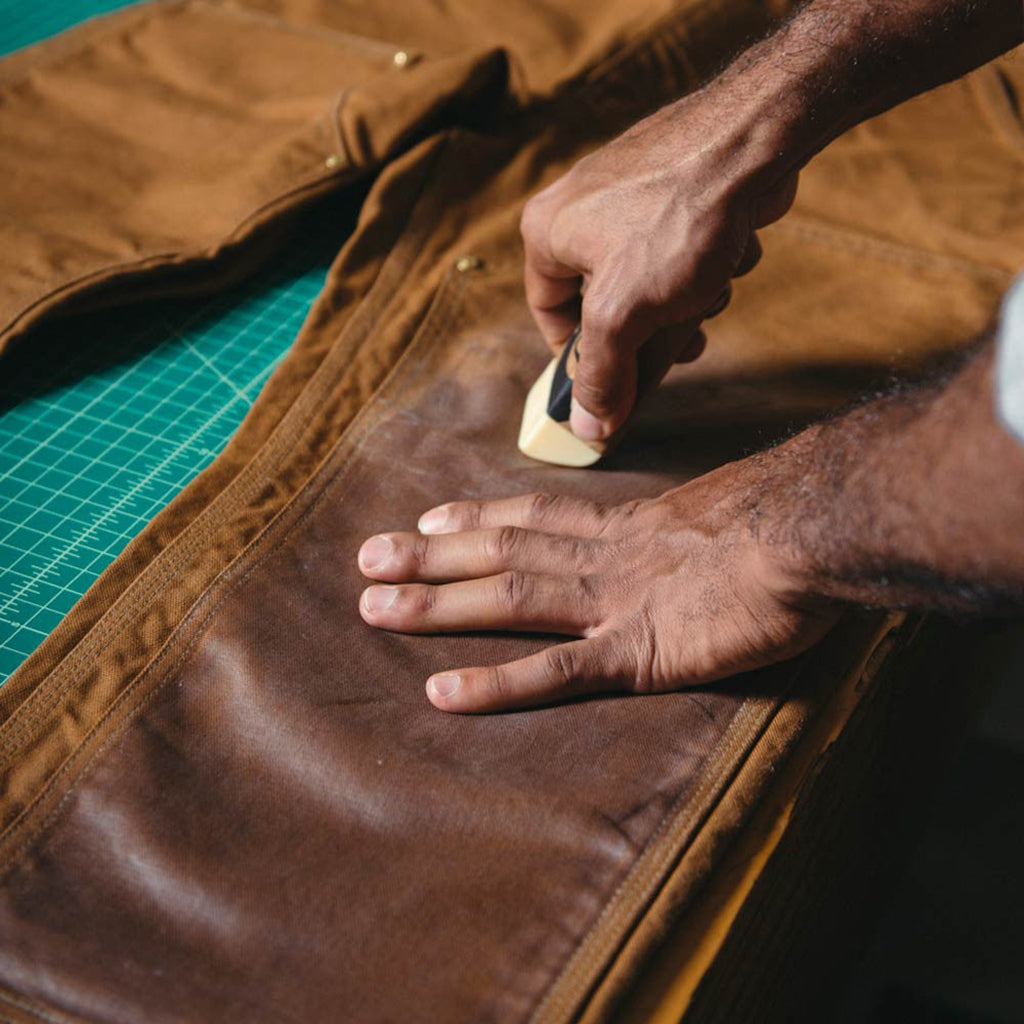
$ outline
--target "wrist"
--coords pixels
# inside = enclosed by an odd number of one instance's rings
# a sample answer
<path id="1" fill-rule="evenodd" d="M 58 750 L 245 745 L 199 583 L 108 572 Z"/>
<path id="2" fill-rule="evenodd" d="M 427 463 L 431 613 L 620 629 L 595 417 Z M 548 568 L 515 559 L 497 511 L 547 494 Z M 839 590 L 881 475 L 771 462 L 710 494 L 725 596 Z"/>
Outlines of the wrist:
<path id="1" fill-rule="evenodd" d="M 747 102 L 751 113 L 767 122 L 777 154 L 775 162 L 780 174 L 793 173 L 840 134 L 864 120 L 926 90 L 958 77 L 1024 41 L 1024 20 L 1018 0 L 998 0 L 981 6 L 964 0 L 936 5 L 935 0 L 912 0 L 896 5 L 881 5 L 873 0 L 813 0 L 771 36 L 742 53 L 711 85 Z"/>
<path id="2" fill-rule="evenodd" d="M 800 170 L 817 152 L 858 119 L 846 99 L 837 96 L 827 99 L 821 95 L 823 79 L 835 89 L 837 69 L 846 57 L 837 39 L 827 48 L 806 38 L 808 30 L 798 17 L 773 35 L 746 51 L 705 87 L 712 109 L 725 110 L 734 135 L 759 176 L 771 183 Z"/>
<path id="3" fill-rule="evenodd" d="M 813 464 L 818 427 L 812 426 L 786 443 L 748 458 L 750 485 L 746 493 L 742 521 L 752 546 L 754 573 L 761 586 L 787 605 L 807 609 L 833 604 L 835 600 L 826 572 L 816 556 L 821 547 L 817 537 L 821 530 L 821 501 L 813 498 L 818 484 L 808 478 Z"/>
<path id="4" fill-rule="evenodd" d="M 693 152 L 695 131 L 701 136 L 701 152 L 715 171 L 703 185 L 710 196 L 756 198 L 800 170 L 807 161 L 842 130 L 816 110 L 808 98 L 814 69 L 806 59 L 790 59 L 774 36 L 745 53 L 699 91 L 675 102 L 655 116 L 667 115 L 678 144 L 681 170 L 690 173 L 686 158 Z"/>

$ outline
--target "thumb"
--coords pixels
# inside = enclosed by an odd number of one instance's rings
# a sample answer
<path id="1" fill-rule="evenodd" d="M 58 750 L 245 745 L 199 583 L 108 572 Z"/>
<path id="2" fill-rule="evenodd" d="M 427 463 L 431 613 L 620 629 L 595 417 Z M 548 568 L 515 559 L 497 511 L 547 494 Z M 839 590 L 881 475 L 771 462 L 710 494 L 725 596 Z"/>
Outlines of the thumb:
<path id="1" fill-rule="evenodd" d="M 635 403 L 637 391 L 637 352 L 652 330 L 640 318 L 624 307 L 615 307 L 597 301 L 589 290 L 583 301 L 577 366 L 573 378 L 573 395 L 570 426 L 576 436 L 587 441 L 605 441 L 624 424 Z"/>

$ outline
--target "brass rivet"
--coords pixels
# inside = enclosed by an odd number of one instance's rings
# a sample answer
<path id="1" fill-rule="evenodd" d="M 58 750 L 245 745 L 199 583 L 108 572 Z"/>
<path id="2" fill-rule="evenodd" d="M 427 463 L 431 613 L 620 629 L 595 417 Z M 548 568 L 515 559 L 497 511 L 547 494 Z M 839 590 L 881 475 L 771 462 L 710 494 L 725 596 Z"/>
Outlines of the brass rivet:
<path id="1" fill-rule="evenodd" d="M 461 273 L 465 273 L 482 268 L 484 264 L 483 260 L 475 256 L 463 256 L 458 259 L 455 265 L 456 269 Z"/>
<path id="2" fill-rule="evenodd" d="M 343 159 L 340 155 L 332 154 L 325 159 L 324 164 L 328 170 L 334 170 L 340 167 L 343 163 Z"/>
<path id="3" fill-rule="evenodd" d="M 403 68 L 409 64 L 411 58 L 409 53 L 403 50 L 399 50 L 393 54 L 393 62 L 396 67 Z"/>

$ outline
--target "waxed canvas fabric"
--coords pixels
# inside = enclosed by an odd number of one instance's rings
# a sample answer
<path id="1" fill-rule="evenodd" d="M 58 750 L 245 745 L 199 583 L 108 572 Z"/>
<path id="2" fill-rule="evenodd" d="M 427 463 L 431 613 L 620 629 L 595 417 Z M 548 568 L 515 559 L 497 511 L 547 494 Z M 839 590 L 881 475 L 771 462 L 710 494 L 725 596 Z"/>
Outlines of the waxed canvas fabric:
<path id="1" fill-rule="evenodd" d="M 567 471 L 526 461 L 513 445 L 524 394 L 547 358 L 523 303 L 517 218 L 526 197 L 648 109 L 696 85 L 780 11 L 774 4 L 697 0 L 681 4 L 505 4 L 493 19 L 427 5 L 151 4 L 17 56 L 6 68 L 0 126 L 12 190 L 10 244 L 26 251 L 23 276 L 5 271 L 4 315 L 11 344 L 32 346 L 31 323 L 74 302 L 111 299 L 142 282 L 174 288 L 174 267 L 211 268 L 319 193 L 373 184 L 302 333 L 224 455 L 147 529 L 0 693 L 0 1005 L 11 1020 L 521 1020 L 612 1019 L 630 978 L 657 938 L 647 913 L 656 902 L 680 916 L 835 685 L 876 675 L 907 629 L 900 617 L 851 616 L 803 659 L 715 687 L 645 699 L 612 698 L 512 714 L 457 718 L 433 710 L 422 692 L 427 673 L 451 664 L 497 662 L 536 649 L 550 638 L 499 636 L 404 637 L 368 629 L 357 616 L 356 548 L 373 531 L 411 528 L 421 511 L 444 500 L 546 490 L 612 501 L 659 493 L 845 401 L 898 366 L 914 366 L 984 327 L 1024 253 L 1021 128 L 1012 90 L 1019 68 L 1006 60 L 852 131 L 810 166 L 794 213 L 764 234 L 767 257 L 711 332 L 708 354 L 674 374 L 641 415 L 629 440 L 599 471 Z M 60 164 L 59 153 L 107 146 L 118 158 Z M 45 192 L 75 215 L 68 226 L 50 218 Z M 170 137 L 140 130 L 158 118 Z M 116 93 L 122 116 L 104 117 Z"/>

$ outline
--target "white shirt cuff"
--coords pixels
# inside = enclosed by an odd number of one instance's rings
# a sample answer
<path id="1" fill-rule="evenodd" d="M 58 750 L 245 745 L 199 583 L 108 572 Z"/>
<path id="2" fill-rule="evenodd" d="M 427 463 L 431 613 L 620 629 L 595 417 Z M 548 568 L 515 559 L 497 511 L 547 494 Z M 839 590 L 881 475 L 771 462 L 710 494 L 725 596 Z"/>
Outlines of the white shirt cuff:
<path id="1" fill-rule="evenodd" d="M 1017 278 L 1004 299 L 998 332 L 995 381 L 995 396 L 997 413 L 1003 424 L 1020 443 L 1024 446 L 1024 273 Z"/>

